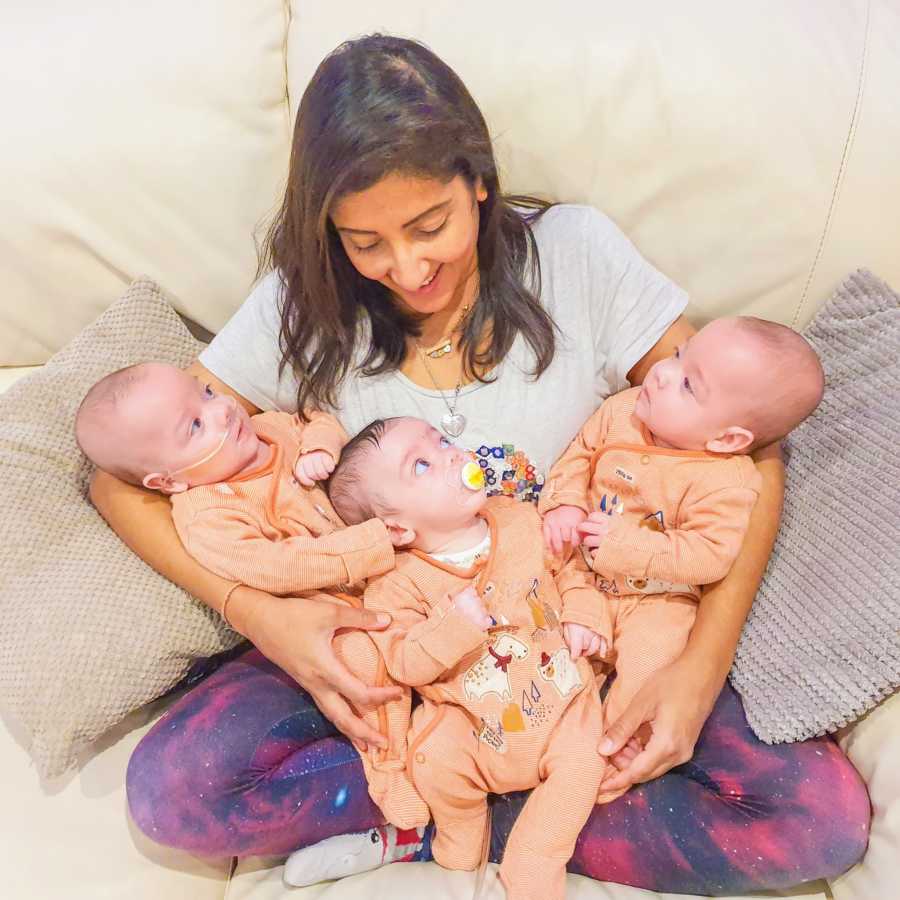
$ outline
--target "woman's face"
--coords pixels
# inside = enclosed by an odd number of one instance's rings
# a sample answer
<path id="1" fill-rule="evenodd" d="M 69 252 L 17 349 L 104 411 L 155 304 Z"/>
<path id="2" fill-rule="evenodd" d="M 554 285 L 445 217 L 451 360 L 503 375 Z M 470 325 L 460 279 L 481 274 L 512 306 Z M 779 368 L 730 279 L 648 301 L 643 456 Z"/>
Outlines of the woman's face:
<path id="1" fill-rule="evenodd" d="M 436 313 L 461 300 L 477 269 L 477 243 L 479 223 L 479 204 L 488 194 L 479 180 L 473 190 L 461 175 L 446 183 L 427 177 L 394 173 L 387 176 L 368 189 L 344 197 L 335 205 L 331 218 L 349 258 L 361 275 L 385 285 L 406 309 L 424 315 Z"/>

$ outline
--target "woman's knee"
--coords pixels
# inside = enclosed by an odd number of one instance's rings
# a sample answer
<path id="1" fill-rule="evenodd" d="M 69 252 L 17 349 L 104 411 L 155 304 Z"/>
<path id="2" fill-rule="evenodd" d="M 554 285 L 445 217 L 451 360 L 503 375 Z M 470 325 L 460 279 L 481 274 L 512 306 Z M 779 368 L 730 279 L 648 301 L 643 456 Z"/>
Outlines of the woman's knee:
<path id="1" fill-rule="evenodd" d="M 168 729 L 164 718 L 144 737 L 132 753 L 126 772 L 126 796 L 130 817 L 137 828 L 155 843 L 201 856 L 216 857 L 235 855 L 234 836 L 229 828 L 230 815 L 240 812 L 244 796 L 236 787 L 235 773 L 198 748 L 186 743 L 179 729 Z"/>
<path id="2" fill-rule="evenodd" d="M 819 808 L 818 821 L 812 824 L 813 833 L 828 834 L 828 839 L 822 843 L 821 877 L 832 878 L 842 874 L 862 859 L 867 849 L 871 820 L 871 803 L 865 783 L 850 761 L 833 744 L 835 754 L 833 764 L 833 776 L 824 790 L 830 799 L 825 809 Z"/>
<path id="3" fill-rule="evenodd" d="M 832 878 L 846 871 L 862 858 L 867 848 L 871 815 L 871 805 L 865 783 L 852 764 L 833 741 L 826 737 L 791 746 L 797 755 L 792 778 L 784 779 L 774 813 L 782 820 L 781 833 L 794 849 L 797 865 L 807 879 Z"/>
<path id="4" fill-rule="evenodd" d="M 159 811 L 165 808 L 168 783 L 172 775 L 161 762 L 165 755 L 161 751 L 160 742 L 151 730 L 140 742 L 132 753 L 127 767 L 125 784 L 128 809 L 132 820 L 143 833 L 160 844 L 173 845 L 165 825 L 165 818 L 158 815 Z"/>
<path id="5" fill-rule="evenodd" d="M 236 761 L 222 750 L 232 742 L 223 730 L 198 727 L 206 708 L 201 689 L 184 696 L 145 734 L 132 753 L 126 771 L 126 794 L 129 812 L 137 827 L 156 842 L 181 849 L 195 850 L 197 833 L 209 827 L 217 800 L 235 787 Z"/>

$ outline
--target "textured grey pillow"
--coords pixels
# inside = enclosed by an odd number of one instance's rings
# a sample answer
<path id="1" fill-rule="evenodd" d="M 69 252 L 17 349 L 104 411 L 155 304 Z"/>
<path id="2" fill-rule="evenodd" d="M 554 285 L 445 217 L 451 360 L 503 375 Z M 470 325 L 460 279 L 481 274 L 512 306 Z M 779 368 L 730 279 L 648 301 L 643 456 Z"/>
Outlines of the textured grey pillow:
<path id="1" fill-rule="evenodd" d="M 900 297 L 869 272 L 860 271 L 850 277 L 817 314 L 804 333 L 818 351 L 826 371 L 827 389 L 821 406 L 786 441 L 787 480 L 783 521 L 767 571 L 739 644 L 730 680 L 741 694 L 750 725 L 759 738 L 770 743 L 799 740 L 833 731 L 856 719 L 900 685 L 900 559 L 900 451 Z"/>
<path id="2" fill-rule="evenodd" d="M 44 366 L 0 395 L 0 617 L 0 702 L 20 721 L 30 738 L 30 752 L 42 776 L 55 776 L 73 765 L 78 751 L 129 713 L 168 690 L 186 674 L 194 657 L 210 655 L 234 645 L 239 639 L 216 614 L 153 571 L 119 541 L 85 497 L 91 468 L 77 447 L 72 433 L 75 410 L 88 387 L 102 375 L 134 362 L 153 358 L 185 366 L 201 348 L 151 281 L 133 283 L 126 294 Z"/>

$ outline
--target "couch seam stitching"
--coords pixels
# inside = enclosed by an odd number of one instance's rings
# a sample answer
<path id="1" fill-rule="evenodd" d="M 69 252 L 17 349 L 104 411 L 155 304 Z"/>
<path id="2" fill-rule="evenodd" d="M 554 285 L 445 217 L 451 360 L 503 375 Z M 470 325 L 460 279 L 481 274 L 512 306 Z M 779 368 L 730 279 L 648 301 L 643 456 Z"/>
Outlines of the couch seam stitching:
<path id="1" fill-rule="evenodd" d="M 856 131 L 861 110 L 867 64 L 871 13 L 871 0 L 867 0 L 863 44 L 859 70 L 857 89 L 852 115 L 833 189 L 824 227 L 799 301 L 790 326 L 796 329 L 800 317 L 807 300 L 810 287 L 816 272 L 833 220 L 839 194 Z"/>
<path id="2" fill-rule="evenodd" d="M 289 37 L 293 19 L 292 12 L 292 0 L 283 0 L 284 20 L 285 24 L 284 37 L 282 44 L 282 62 L 284 82 L 284 100 L 286 107 L 286 114 L 289 133 L 292 124 L 291 119 L 291 101 L 289 75 Z"/>

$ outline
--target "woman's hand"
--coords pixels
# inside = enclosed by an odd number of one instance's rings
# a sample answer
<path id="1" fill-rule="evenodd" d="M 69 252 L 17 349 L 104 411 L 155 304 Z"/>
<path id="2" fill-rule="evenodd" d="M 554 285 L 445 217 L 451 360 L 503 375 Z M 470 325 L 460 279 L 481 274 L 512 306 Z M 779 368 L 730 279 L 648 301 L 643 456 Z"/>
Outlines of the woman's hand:
<path id="1" fill-rule="evenodd" d="M 599 749 L 613 764 L 600 786 L 603 791 L 618 790 L 656 778 L 692 757 L 696 741 L 722 687 L 725 678 L 712 677 L 706 667 L 696 665 L 686 654 L 679 659 L 656 672 L 643 686 L 626 709 L 606 731 Z M 643 745 L 643 749 L 635 755 L 633 738 Z"/>
<path id="2" fill-rule="evenodd" d="M 307 597 L 274 597 L 242 586 L 229 604 L 229 613 L 235 624 L 267 658 L 280 667 L 308 692 L 322 713 L 362 751 L 368 743 L 383 747 L 388 746 L 385 737 L 361 719 L 355 710 L 374 707 L 402 697 L 400 686 L 369 687 L 351 673 L 333 652 L 332 640 L 339 629 L 381 630 L 391 622 L 388 615 L 339 605 L 325 598 Z"/>
<path id="3" fill-rule="evenodd" d="M 554 554 L 558 555 L 562 553 L 565 543 L 569 543 L 573 547 L 577 546 L 579 539 L 576 528 L 586 517 L 586 513 L 580 507 L 564 505 L 551 510 L 543 517 L 542 528 L 546 547 Z"/>

